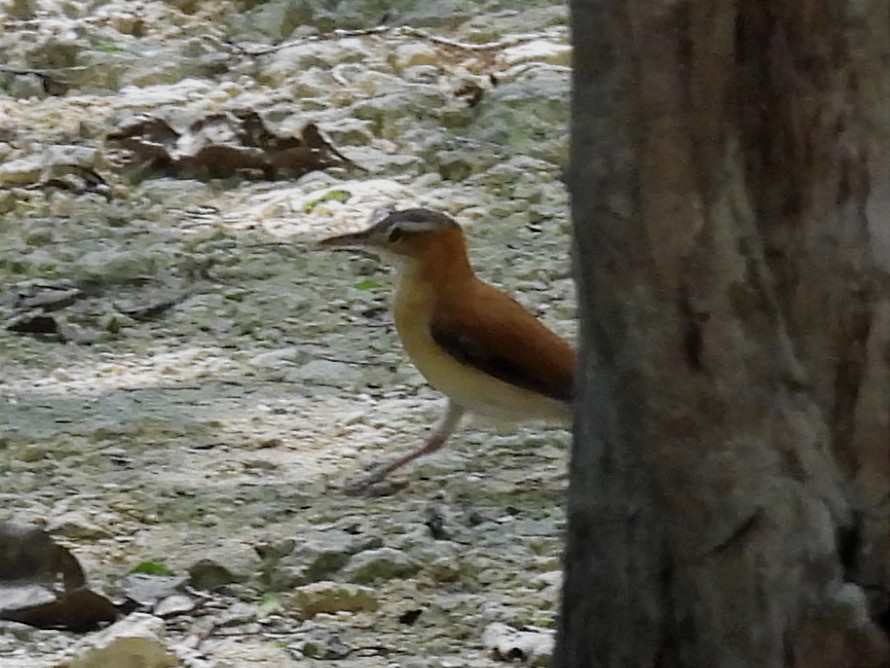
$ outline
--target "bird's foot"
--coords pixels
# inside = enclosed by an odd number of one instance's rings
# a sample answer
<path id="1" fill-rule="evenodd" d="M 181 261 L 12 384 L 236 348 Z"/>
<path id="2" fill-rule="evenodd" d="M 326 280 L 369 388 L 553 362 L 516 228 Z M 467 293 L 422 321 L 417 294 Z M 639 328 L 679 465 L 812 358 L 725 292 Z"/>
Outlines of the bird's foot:
<path id="1" fill-rule="evenodd" d="M 347 481 L 340 485 L 331 487 L 344 494 L 351 496 L 365 496 L 376 497 L 393 495 L 408 486 L 408 481 L 395 481 L 385 478 L 390 468 L 384 465 L 377 467 L 367 474 Z"/>

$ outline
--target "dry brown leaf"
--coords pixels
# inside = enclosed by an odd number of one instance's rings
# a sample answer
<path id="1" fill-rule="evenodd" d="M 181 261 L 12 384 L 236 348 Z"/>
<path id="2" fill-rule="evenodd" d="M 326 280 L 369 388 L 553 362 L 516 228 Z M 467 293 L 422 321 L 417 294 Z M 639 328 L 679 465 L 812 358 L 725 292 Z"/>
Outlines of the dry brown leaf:
<path id="1" fill-rule="evenodd" d="M 121 611 L 109 599 L 86 588 L 82 587 L 64 592 L 55 600 L 30 606 L 12 609 L 0 609 L 0 619 L 22 623 L 39 628 L 52 628 L 76 631 L 89 631 L 98 628 L 101 624 L 115 621 Z"/>
<path id="2" fill-rule="evenodd" d="M 83 586 L 86 582 L 85 574 L 79 562 L 67 548 L 57 545 L 47 533 L 38 527 L 30 525 L 22 525 L 5 522 L 0 524 L 0 581 L 17 582 L 36 582 L 54 585 L 60 575 L 66 590 L 72 590 Z"/>
<path id="3" fill-rule="evenodd" d="M 270 130 L 258 113 L 252 110 L 231 112 L 216 112 L 195 120 L 181 135 L 161 119 L 143 117 L 127 123 L 108 135 L 109 142 L 130 152 L 129 167 L 142 174 L 158 172 L 184 178 L 225 178 L 237 175 L 268 179 L 295 178 L 309 172 L 336 166 L 359 168 L 323 137 L 318 127 L 312 123 L 305 126 L 300 137 L 282 136 Z"/>

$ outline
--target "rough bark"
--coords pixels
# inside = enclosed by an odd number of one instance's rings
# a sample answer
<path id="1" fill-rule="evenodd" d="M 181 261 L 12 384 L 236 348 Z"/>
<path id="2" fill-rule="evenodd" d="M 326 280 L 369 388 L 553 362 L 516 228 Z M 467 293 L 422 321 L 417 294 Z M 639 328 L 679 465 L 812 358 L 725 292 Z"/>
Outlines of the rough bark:
<path id="1" fill-rule="evenodd" d="M 890 665 L 884 631 L 890 616 L 890 311 L 886 272 L 890 264 L 888 142 L 890 7 L 888 0 L 573 0 L 575 54 L 571 186 L 581 321 L 580 383 L 571 471 L 566 579 L 556 666 L 872 667 Z"/>

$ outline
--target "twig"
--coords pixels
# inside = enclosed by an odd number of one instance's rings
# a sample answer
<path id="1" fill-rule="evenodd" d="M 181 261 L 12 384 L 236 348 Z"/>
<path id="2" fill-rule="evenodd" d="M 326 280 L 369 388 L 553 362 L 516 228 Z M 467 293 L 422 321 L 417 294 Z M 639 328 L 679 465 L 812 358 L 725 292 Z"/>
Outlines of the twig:
<path id="1" fill-rule="evenodd" d="M 58 76 L 64 72 L 82 71 L 87 69 L 87 66 L 74 66 L 48 69 L 17 68 L 4 65 L 0 65 L 0 71 L 7 72 L 11 74 L 20 75 L 34 74 L 40 77 L 49 77 Z"/>
<path id="2" fill-rule="evenodd" d="M 253 57 L 268 55 L 279 51 L 306 43 L 344 39 L 353 37 L 374 36 L 387 34 L 396 37 L 408 36 L 418 38 L 449 49 L 476 53 L 497 51 L 538 39 L 542 36 L 536 33 L 530 33 L 492 42 L 478 43 L 463 42 L 430 33 L 424 30 L 408 26 L 379 26 L 373 28 L 350 30 L 339 29 L 326 33 L 283 42 L 273 46 L 256 49 L 252 49 L 208 34 L 201 37 L 224 50 L 237 55 Z"/>
<path id="3" fill-rule="evenodd" d="M 398 29 L 399 31 L 409 35 L 430 41 L 437 44 L 458 50 L 477 52 L 482 51 L 493 51 L 500 50 L 539 39 L 542 35 L 532 33 L 498 41 L 481 43 L 478 44 L 474 43 L 460 42 L 428 33 L 420 29 L 405 26 Z"/>

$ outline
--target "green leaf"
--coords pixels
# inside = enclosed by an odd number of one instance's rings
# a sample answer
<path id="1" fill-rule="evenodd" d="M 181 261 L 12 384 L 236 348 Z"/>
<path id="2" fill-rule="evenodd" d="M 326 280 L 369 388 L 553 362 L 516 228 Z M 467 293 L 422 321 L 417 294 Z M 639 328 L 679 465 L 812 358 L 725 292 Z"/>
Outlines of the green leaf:
<path id="1" fill-rule="evenodd" d="M 126 49 L 120 47 L 114 44 L 105 42 L 99 42 L 92 45 L 93 50 L 100 52 L 111 53 L 124 52 Z"/>
<path id="2" fill-rule="evenodd" d="M 335 189 L 329 191 L 317 199 L 307 202 L 304 206 L 304 212 L 309 213 L 319 204 L 325 201 L 330 201 L 347 202 L 351 197 L 351 192 L 344 190 Z"/>
<path id="3" fill-rule="evenodd" d="M 279 597 L 274 594 L 270 593 L 265 593 L 261 598 L 258 603 L 258 607 L 265 609 L 268 608 L 277 608 L 281 606 L 281 601 Z"/>
<path id="4" fill-rule="evenodd" d="M 370 279 L 366 279 L 359 282 L 354 285 L 354 287 L 360 290 L 372 290 L 381 288 L 384 285 L 376 281 Z"/>
<path id="5" fill-rule="evenodd" d="M 301 653 L 305 656 L 311 658 L 316 658 L 320 657 L 321 653 L 321 648 L 317 645 L 309 641 L 305 641 L 300 648 Z"/>
<path id="6" fill-rule="evenodd" d="M 351 197 L 351 192 L 344 190 L 330 190 L 322 199 L 328 200 L 332 200 L 342 202 L 348 201 Z"/>
<path id="7" fill-rule="evenodd" d="M 130 573 L 139 573 L 156 576 L 171 576 L 176 574 L 162 563 L 148 560 L 140 563 L 132 569 L 131 568 Z"/>

